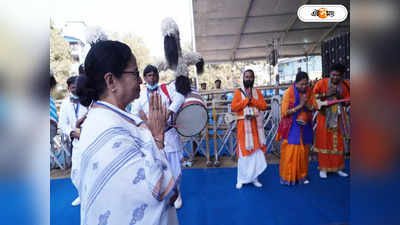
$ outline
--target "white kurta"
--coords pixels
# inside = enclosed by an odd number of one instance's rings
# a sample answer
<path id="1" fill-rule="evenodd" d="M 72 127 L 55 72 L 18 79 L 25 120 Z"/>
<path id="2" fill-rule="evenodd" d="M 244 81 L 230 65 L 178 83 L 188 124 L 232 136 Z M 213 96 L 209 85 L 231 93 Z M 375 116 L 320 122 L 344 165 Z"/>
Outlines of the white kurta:
<path id="1" fill-rule="evenodd" d="M 242 156 L 241 151 L 239 153 L 239 157 L 237 166 L 238 170 L 237 177 L 237 183 L 246 184 L 246 183 L 250 183 L 256 181 L 258 176 L 267 168 L 267 162 L 266 162 L 264 154 L 262 150 L 258 149 L 252 154 L 246 157 Z"/>
<path id="2" fill-rule="evenodd" d="M 71 102 L 70 97 L 67 97 L 62 103 L 60 107 L 60 113 L 59 124 L 58 122 L 60 128 L 63 133 L 69 136 L 71 132 L 76 130 L 76 121 L 84 116 L 87 112 L 87 108 L 79 103 L 75 103 Z M 72 156 L 71 160 L 72 162 L 71 175 L 71 179 L 76 188 L 79 186 L 79 171 L 81 154 L 82 154 L 78 147 L 79 139 L 74 139 L 72 143 L 73 148 L 72 151 Z"/>
<path id="3" fill-rule="evenodd" d="M 82 154 L 80 191 L 81 197 L 81 225 L 104 224 L 171 225 L 178 224 L 175 208 L 169 204 L 175 186 L 175 182 L 165 156 L 157 147 L 148 129 L 136 126 L 128 121 L 126 117 L 139 123 L 140 119 L 105 102 L 98 102 L 112 109 L 100 108 L 94 108 L 90 109 L 82 129 L 79 147 L 84 150 Z"/>
<path id="4" fill-rule="evenodd" d="M 165 133 L 165 146 L 164 151 L 166 152 L 168 160 L 172 169 L 174 177 L 177 178 L 181 175 L 181 161 L 183 157 L 183 150 L 181 141 L 176 129 L 172 128 Z M 167 89 L 172 101 L 171 103 L 168 98 L 159 86 L 157 92 L 162 96 L 162 101 L 166 104 L 167 108 L 175 113 L 179 110 L 180 106 L 184 103 L 184 96 L 177 92 L 175 88 L 175 83 L 172 82 L 171 84 L 167 85 Z M 140 117 L 139 112 L 141 109 L 146 115 L 148 119 L 149 115 L 149 102 L 150 94 L 147 90 L 141 91 L 139 99 L 135 100 L 132 107 L 132 113 L 138 117 Z"/>

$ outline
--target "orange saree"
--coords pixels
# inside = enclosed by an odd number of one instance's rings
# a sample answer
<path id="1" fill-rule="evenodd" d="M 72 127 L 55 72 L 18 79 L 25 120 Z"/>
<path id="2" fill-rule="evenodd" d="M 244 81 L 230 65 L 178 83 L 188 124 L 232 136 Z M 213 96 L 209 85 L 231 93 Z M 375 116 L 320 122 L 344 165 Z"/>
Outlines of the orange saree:
<path id="1" fill-rule="evenodd" d="M 296 183 L 300 183 L 306 179 L 308 174 L 308 159 L 310 144 L 303 144 L 303 131 L 301 128 L 300 133 L 300 144 L 289 144 L 287 136 L 286 138 L 284 132 L 278 131 L 277 137 L 277 141 L 281 141 L 283 139 L 281 146 L 280 165 L 280 180 L 281 184 L 290 185 L 295 185 Z M 292 84 L 286 91 L 283 96 L 281 107 L 281 123 L 283 123 L 285 119 L 289 119 L 287 115 L 288 109 L 293 108 L 295 103 L 294 87 Z M 306 93 L 309 98 L 308 104 L 312 104 L 311 95 L 311 91 L 309 88 Z M 290 115 L 290 121 L 295 120 L 294 115 Z M 310 112 L 307 112 L 307 116 L 310 117 L 312 116 Z M 289 132 L 290 128 L 287 128 L 287 132 Z"/>

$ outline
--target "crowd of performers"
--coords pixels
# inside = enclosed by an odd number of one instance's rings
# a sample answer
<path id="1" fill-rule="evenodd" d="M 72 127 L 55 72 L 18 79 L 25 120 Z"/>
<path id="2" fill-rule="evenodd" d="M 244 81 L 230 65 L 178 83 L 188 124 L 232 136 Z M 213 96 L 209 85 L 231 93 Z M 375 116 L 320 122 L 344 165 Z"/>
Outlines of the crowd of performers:
<path id="1" fill-rule="evenodd" d="M 79 76 L 70 78 L 67 82 L 70 95 L 62 102 L 59 119 L 56 113 L 51 111 L 51 127 L 57 126 L 73 140 L 71 179 L 79 194 L 72 204 L 81 206 L 81 224 L 156 224 L 169 225 L 178 224 L 176 209 L 182 208 L 182 198 L 180 194 L 181 173 L 181 161 L 183 157 L 183 145 L 173 124 L 173 118 L 192 89 L 187 75 L 178 75 L 173 83 L 159 85 L 159 72 L 156 66 L 147 65 L 141 77 L 135 56 L 127 45 L 118 41 L 102 40 L 93 44 L 87 55 Z M 319 163 L 320 177 L 326 179 L 328 172 L 334 172 L 343 177 L 349 176 L 341 170 L 344 168 L 344 146 L 341 111 L 348 101 L 321 107 L 319 103 L 333 100 L 349 98 L 349 85 L 343 78 L 345 67 L 339 64 L 332 67 L 329 78 L 321 79 L 311 90 L 307 73 L 303 72 L 297 73 L 295 83 L 284 92 L 281 108 L 281 120 L 278 131 L 277 140 L 281 141 L 280 182 L 285 185 L 293 185 L 297 183 L 309 183 L 308 178 L 309 149 L 315 137 L 315 150 L 319 155 Z M 264 132 L 264 119 L 261 112 L 267 110 L 267 104 L 260 90 L 254 87 L 255 72 L 247 69 L 243 74 L 242 87 L 236 90 L 232 102 L 232 110 L 242 117 L 237 123 L 237 147 L 238 163 L 236 188 L 241 189 L 244 184 L 252 184 L 257 187 L 262 187 L 262 183 L 256 178 L 268 167 L 265 157 L 266 149 L 266 140 Z M 314 109 L 319 109 L 315 132 L 313 132 L 311 114 Z M 147 87 L 141 92 L 142 76 Z"/>

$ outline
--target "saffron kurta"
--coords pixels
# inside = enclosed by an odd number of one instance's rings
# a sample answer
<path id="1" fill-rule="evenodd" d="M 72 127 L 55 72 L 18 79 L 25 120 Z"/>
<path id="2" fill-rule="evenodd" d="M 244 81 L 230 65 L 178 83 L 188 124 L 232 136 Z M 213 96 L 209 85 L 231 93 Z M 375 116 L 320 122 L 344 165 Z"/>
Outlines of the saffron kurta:
<path id="1" fill-rule="evenodd" d="M 260 145 L 258 137 L 257 123 L 255 117 L 251 121 L 251 125 L 253 136 L 254 148 L 250 151 L 245 150 L 245 129 L 244 120 L 238 120 L 237 125 L 237 139 L 238 143 L 237 151 L 237 155 L 239 158 L 239 152 L 240 150 L 243 157 L 248 156 L 252 154 L 257 149 L 261 149 L 264 153 L 266 150 L 266 145 Z M 267 109 L 267 104 L 263 97 L 260 90 L 257 89 L 256 91 L 259 97 L 257 99 L 253 97 L 251 101 L 247 97 L 243 100 L 241 96 L 241 92 L 239 89 L 235 91 L 231 106 L 232 110 L 238 114 L 238 116 L 243 116 L 244 112 L 244 108 L 249 105 L 251 107 L 255 107 L 259 109 L 257 110 L 264 111 Z"/>
<path id="2" fill-rule="evenodd" d="M 258 181 L 257 177 L 266 169 L 267 165 L 264 154 L 266 150 L 265 139 L 265 134 L 262 132 L 258 133 L 263 127 L 263 119 L 261 114 L 257 123 L 257 118 L 252 118 L 248 127 L 248 134 L 251 126 L 251 131 L 252 137 L 248 138 L 248 141 L 253 140 L 251 145 L 253 148 L 246 149 L 246 121 L 243 119 L 237 121 L 237 139 L 238 143 L 237 148 L 238 164 L 237 183 L 240 184 L 250 183 Z M 253 89 L 253 97 L 251 100 L 243 95 L 240 90 L 236 90 L 232 103 L 232 110 L 241 116 L 244 114 L 244 110 L 247 106 L 256 108 L 260 113 L 268 107 L 260 91 L 256 89 Z M 261 127 L 256 127 L 259 122 Z M 260 140 L 260 134 L 264 140 Z"/>
<path id="3" fill-rule="evenodd" d="M 326 113 L 327 109 L 334 106 L 325 107 L 318 113 L 317 120 L 317 124 L 315 132 L 315 139 L 314 151 L 318 152 L 319 168 L 321 170 L 329 172 L 335 172 L 344 168 L 344 144 L 342 126 L 342 121 L 340 116 L 339 116 L 336 129 L 327 128 L 326 122 Z M 313 93 L 316 99 L 322 94 L 326 94 L 329 88 L 329 78 L 325 78 L 317 82 L 313 90 Z M 349 85 L 347 81 L 342 81 L 340 85 L 339 89 L 342 90 L 342 98 L 350 98 L 350 93 L 348 87 Z M 343 82 L 346 82 L 346 86 Z"/>

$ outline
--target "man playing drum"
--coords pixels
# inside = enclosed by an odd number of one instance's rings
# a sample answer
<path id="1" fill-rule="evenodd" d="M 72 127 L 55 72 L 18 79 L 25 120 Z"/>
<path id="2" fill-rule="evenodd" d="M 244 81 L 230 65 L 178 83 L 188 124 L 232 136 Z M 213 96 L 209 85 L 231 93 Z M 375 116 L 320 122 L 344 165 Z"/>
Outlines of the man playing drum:
<path id="1" fill-rule="evenodd" d="M 244 71 L 243 78 L 243 87 L 235 91 L 232 103 L 232 110 L 240 116 L 244 116 L 244 119 L 238 120 L 237 125 L 237 137 L 238 143 L 237 147 L 238 163 L 238 171 L 236 188 L 239 189 L 246 183 L 252 183 L 257 187 L 262 187 L 262 184 L 257 179 L 260 174 L 266 169 L 267 165 L 264 154 L 266 151 L 266 142 L 263 123 L 263 115 L 261 111 L 267 110 L 267 104 L 260 90 L 253 88 L 255 77 L 254 73 L 251 69 Z"/>
<path id="2" fill-rule="evenodd" d="M 144 79 L 146 83 L 146 89 L 140 93 L 140 97 L 133 102 L 132 110 L 131 112 L 145 121 L 149 118 L 149 103 L 151 94 L 158 93 L 161 97 L 168 110 L 167 118 L 169 123 L 173 122 L 171 116 L 178 111 L 184 101 L 184 96 L 176 91 L 175 84 L 174 82 L 168 85 L 164 84 L 158 85 L 159 77 L 158 69 L 152 65 L 148 65 L 144 70 Z M 163 150 L 165 153 L 173 173 L 174 178 L 177 180 L 178 187 L 179 187 L 181 175 L 181 160 L 183 157 L 183 153 L 182 144 L 179 136 L 176 130 L 170 126 L 165 134 L 164 142 L 165 146 Z M 182 199 L 180 193 L 175 203 L 175 208 L 180 208 L 182 205 Z"/>

